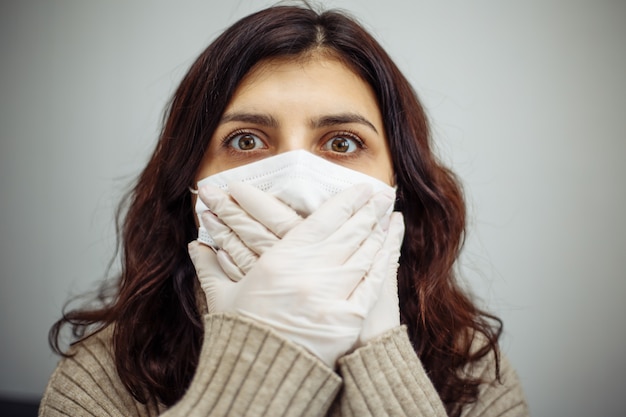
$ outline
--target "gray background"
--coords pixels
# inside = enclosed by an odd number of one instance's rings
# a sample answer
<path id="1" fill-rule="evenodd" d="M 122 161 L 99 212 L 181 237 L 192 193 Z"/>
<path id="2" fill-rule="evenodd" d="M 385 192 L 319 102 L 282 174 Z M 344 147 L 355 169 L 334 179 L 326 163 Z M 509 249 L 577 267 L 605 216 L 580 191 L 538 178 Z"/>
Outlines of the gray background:
<path id="1" fill-rule="evenodd" d="M 348 8 L 376 35 L 410 79 L 427 107 L 440 156 L 462 177 L 470 211 L 469 236 L 459 270 L 479 298 L 505 321 L 503 347 L 521 376 L 534 416 L 623 416 L 625 316 L 626 283 L 622 266 L 626 253 L 625 129 L 626 91 L 626 3 L 614 1 L 577 2 L 519 1 L 450 2 L 353 0 L 324 2 L 328 6 Z M 139 173 L 155 143 L 164 105 L 194 58 L 220 31 L 240 17 L 271 3 L 262 1 L 79 1 L 2 1 L 0 8 L 0 335 L 0 397 L 38 399 L 57 360 L 47 347 L 47 332 L 67 298 L 93 288 L 103 276 L 114 246 L 113 211 L 125 186 Z"/>

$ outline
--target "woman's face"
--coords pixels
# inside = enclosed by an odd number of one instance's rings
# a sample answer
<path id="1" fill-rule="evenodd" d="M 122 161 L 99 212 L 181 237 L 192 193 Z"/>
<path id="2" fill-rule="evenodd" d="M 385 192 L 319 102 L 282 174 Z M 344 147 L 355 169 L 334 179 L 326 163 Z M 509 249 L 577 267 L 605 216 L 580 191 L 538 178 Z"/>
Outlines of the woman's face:
<path id="1" fill-rule="evenodd" d="M 333 162 L 366 174 L 393 185 L 393 169 L 381 114 L 371 87 L 339 60 L 318 55 L 303 59 L 278 59 L 261 62 L 246 75 L 237 88 L 214 133 L 197 175 L 197 180 L 219 172 L 287 151 L 304 149 Z"/>

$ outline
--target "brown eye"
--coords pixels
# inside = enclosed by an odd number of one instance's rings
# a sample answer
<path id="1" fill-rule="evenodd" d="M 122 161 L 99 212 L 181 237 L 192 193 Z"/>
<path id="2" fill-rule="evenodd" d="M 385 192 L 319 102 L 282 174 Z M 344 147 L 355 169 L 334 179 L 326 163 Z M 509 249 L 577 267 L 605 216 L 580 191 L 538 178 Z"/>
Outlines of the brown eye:
<path id="1" fill-rule="evenodd" d="M 331 147 L 333 151 L 338 152 L 344 153 L 348 151 L 350 146 L 350 145 L 347 139 L 343 138 L 334 138 L 331 143 Z"/>
<path id="2" fill-rule="evenodd" d="M 239 148 L 243 150 L 247 150 L 254 149 L 255 145 L 255 141 L 253 137 L 249 135 L 241 136 L 238 140 L 238 144 Z"/>
<path id="3" fill-rule="evenodd" d="M 244 133 L 233 136 L 229 141 L 229 145 L 234 148 L 241 151 L 248 151 L 258 149 L 266 147 L 265 146 L 262 140 L 255 135 L 248 133 Z"/>
<path id="4" fill-rule="evenodd" d="M 362 143 L 358 139 L 354 138 L 339 136 L 335 136 L 329 140 L 323 145 L 323 149 L 334 152 L 339 153 L 351 153 L 356 152 L 360 148 L 362 148 Z"/>

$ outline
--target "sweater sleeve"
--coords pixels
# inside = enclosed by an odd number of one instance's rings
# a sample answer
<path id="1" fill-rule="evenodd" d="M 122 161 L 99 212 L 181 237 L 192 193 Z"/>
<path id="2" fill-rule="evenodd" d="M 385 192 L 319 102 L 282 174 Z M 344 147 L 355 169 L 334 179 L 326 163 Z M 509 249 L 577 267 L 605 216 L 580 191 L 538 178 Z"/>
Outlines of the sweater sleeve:
<path id="1" fill-rule="evenodd" d="M 50 380 L 40 406 L 39 416 L 132 416 L 143 417 L 160 415 L 169 417 L 186 416 L 250 416 L 271 415 L 294 416 L 324 416 L 336 396 L 341 384 L 340 377 L 304 349 L 288 342 L 251 320 L 229 315 L 207 315 L 205 319 L 205 336 L 195 375 L 186 393 L 177 404 L 167 410 L 152 403 L 140 404 L 128 393 L 117 375 L 107 339 L 104 334 L 98 334 L 80 343 L 73 357 L 62 360 Z"/>
<path id="2" fill-rule="evenodd" d="M 188 391 L 179 403 L 166 412 L 163 416 L 187 416 L 191 417 L 212 416 L 324 416 L 339 391 L 341 380 L 333 371 L 304 349 L 286 341 L 273 333 L 270 329 L 259 325 L 252 320 L 238 316 L 220 315 L 207 316 L 205 338 L 198 368 Z"/>
<path id="3" fill-rule="evenodd" d="M 404 416 L 443 417 L 447 416 L 445 408 L 435 388 L 424 369 L 411 344 L 405 327 L 401 326 L 339 360 L 339 371 L 344 381 L 343 393 L 334 406 L 333 415 L 352 416 Z M 495 380 L 493 356 L 489 356 L 489 360 L 480 363 L 472 370 L 473 376 L 481 376 L 487 383 L 483 384 L 477 402 L 469 405 L 463 411 L 463 417 L 527 416 L 528 412 L 522 391 L 517 377 L 504 357 L 501 362 L 501 383 Z"/>

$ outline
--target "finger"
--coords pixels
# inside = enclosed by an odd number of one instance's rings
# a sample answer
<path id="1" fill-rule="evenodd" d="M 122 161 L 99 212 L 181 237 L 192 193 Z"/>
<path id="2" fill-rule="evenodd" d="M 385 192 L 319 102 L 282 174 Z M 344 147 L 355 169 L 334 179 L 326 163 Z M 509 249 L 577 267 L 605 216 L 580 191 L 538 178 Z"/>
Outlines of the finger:
<path id="1" fill-rule="evenodd" d="M 383 243 L 386 235 L 378 225 L 362 244 L 352 255 L 349 259 L 346 260 L 344 266 L 348 266 L 354 270 L 353 275 L 361 277 L 361 279 L 354 282 L 353 286 L 349 288 L 349 292 L 346 293 L 346 299 L 349 299 L 358 285 L 360 285 L 367 275 L 371 273 L 372 268 L 378 267 L 377 265 L 380 261 L 381 256 L 386 256 L 383 249 Z"/>
<path id="2" fill-rule="evenodd" d="M 343 300 L 348 300 L 357 287 L 370 271 L 373 267 L 373 263 L 378 261 L 381 256 L 382 249 L 386 234 L 378 224 L 375 229 L 371 231 L 367 237 L 351 256 L 347 259 L 344 259 L 342 264 L 335 267 L 340 269 L 343 277 L 340 281 L 332 279 L 332 275 L 336 275 L 336 272 L 331 272 L 327 274 L 321 274 L 324 276 L 330 276 L 330 285 L 337 291 L 332 291 L 333 297 L 330 297 L 331 291 L 328 291 L 329 298 L 337 298 Z M 336 253 L 341 250 L 341 240 L 338 246 L 335 242 L 328 251 L 330 245 L 326 242 L 320 244 L 326 251 L 326 255 L 324 258 L 324 265 L 332 265 L 337 262 Z"/>
<path id="3" fill-rule="evenodd" d="M 245 273 L 250 270 L 258 258 L 258 255 L 251 250 L 233 231 L 210 212 L 204 212 L 201 217 L 202 223 L 212 237 L 218 248 L 227 252 L 230 256 L 235 265 Z"/>
<path id="4" fill-rule="evenodd" d="M 225 191 L 218 187 L 211 184 L 205 184 L 198 188 L 198 196 L 205 205 L 212 211 L 217 214 L 220 211 L 224 211 L 228 204 L 230 199 L 228 195 Z"/>
<path id="5" fill-rule="evenodd" d="M 210 272 L 215 265 L 216 259 L 213 249 L 195 240 L 188 244 L 188 252 L 197 274 L 198 278 L 210 275 Z"/>
<path id="6" fill-rule="evenodd" d="M 390 253 L 387 276 L 397 277 L 397 272 L 399 265 L 399 261 L 401 253 L 401 249 L 405 231 L 405 226 L 402 213 L 398 212 L 391 213 L 389 233 L 392 233 L 385 244 L 390 246 Z M 396 284 L 392 290 L 397 293 L 397 279 L 395 279 L 391 282 Z"/>
<path id="7" fill-rule="evenodd" d="M 222 269 L 226 274 L 232 281 L 237 282 L 241 280 L 245 275 L 242 271 L 237 265 L 226 251 L 222 250 L 217 250 L 216 257 L 218 262 Z"/>
<path id="8" fill-rule="evenodd" d="M 373 231 L 376 225 L 383 223 L 381 217 L 385 218 L 390 217 L 386 213 L 393 203 L 393 198 L 385 193 L 377 193 L 360 209 L 349 219 L 343 224 L 326 240 L 326 244 L 331 244 L 331 242 L 340 242 L 334 253 L 334 258 L 338 261 L 342 263 L 356 252 Z M 382 243 L 382 237 L 379 242 Z"/>
<path id="9" fill-rule="evenodd" d="M 188 244 L 188 253 L 196 271 L 197 277 L 204 292 L 206 297 L 208 309 L 210 313 L 217 311 L 216 304 L 219 298 L 220 289 L 229 284 L 233 284 L 221 269 L 217 260 L 217 255 L 211 248 L 196 241 L 193 241 Z"/>
<path id="10" fill-rule="evenodd" d="M 394 223 L 394 228 L 388 229 L 390 232 L 384 244 L 388 247 L 389 253 L 387 268 L 383 285 L 381 289 L 381 297 L 398 297 L 398 286 L 397 273 L 399 266 L 399 261 L 404 233 L 405 229 L 402 214 L 398 212 L 394 212 L 391 216 L 389 224 Z"/>
<path id="11" fill-rule="evenodd" d="M 390 263 L 397 263 L 404 233 L 404 224 L 402 216 L 398 213 L 394 213 L 391 217 L 389 227 L 384 241 L 379 251 L 375 256 L 371 268 L 349 297 L 350 301 L 361 308 L 367 313 L 371 309 L 378 298 L 383 285 L 388 276 Z"/>
<path id="12" fill-rule="evenodd" d="M 268 193 L 248 184 L 240 182 L 233 182 L 228 184 L 230 195 L 249 215 L 261 223 L 278 237 L 281 238 L 289 231 L 302 222 L 302 217 L 295 212 L 292 208 Z"/>
<path id="13" fill-rule="evenodd" d="M 389 226 L 383 246 L 384 249 L 389 252 L 388 267 L 388 271 L 393 269 L 393 274 L 395 274 L 400 256 L 403 239 L 404 238 L 405 226 L 402 213 L 398 212 L 392 212 L 390 219 Z"/>
<path id="14" fill-rule="evenodd" d="M 234 200 L 230 196 L 220 189 L 214 186 L 208 184 L 200 188 L 199 193 L 201 199 L 207 206 L 219 219 L 224 224 L 234 232 L 246 246 L 259 255 L 263 253 L 270 247 L 274 245 L 279 239 L 274 233 L 254 218 Z"/>
<path id="15" fill-rule="evenodd" d="M 330 236 L 372 197 L 372 186 L 366 183 L 362 183 L 348 188 L 327 200 L 322 206 L 284 236 L 282 243 L 288 244 L 315 243 L 326 239 Z"/>

